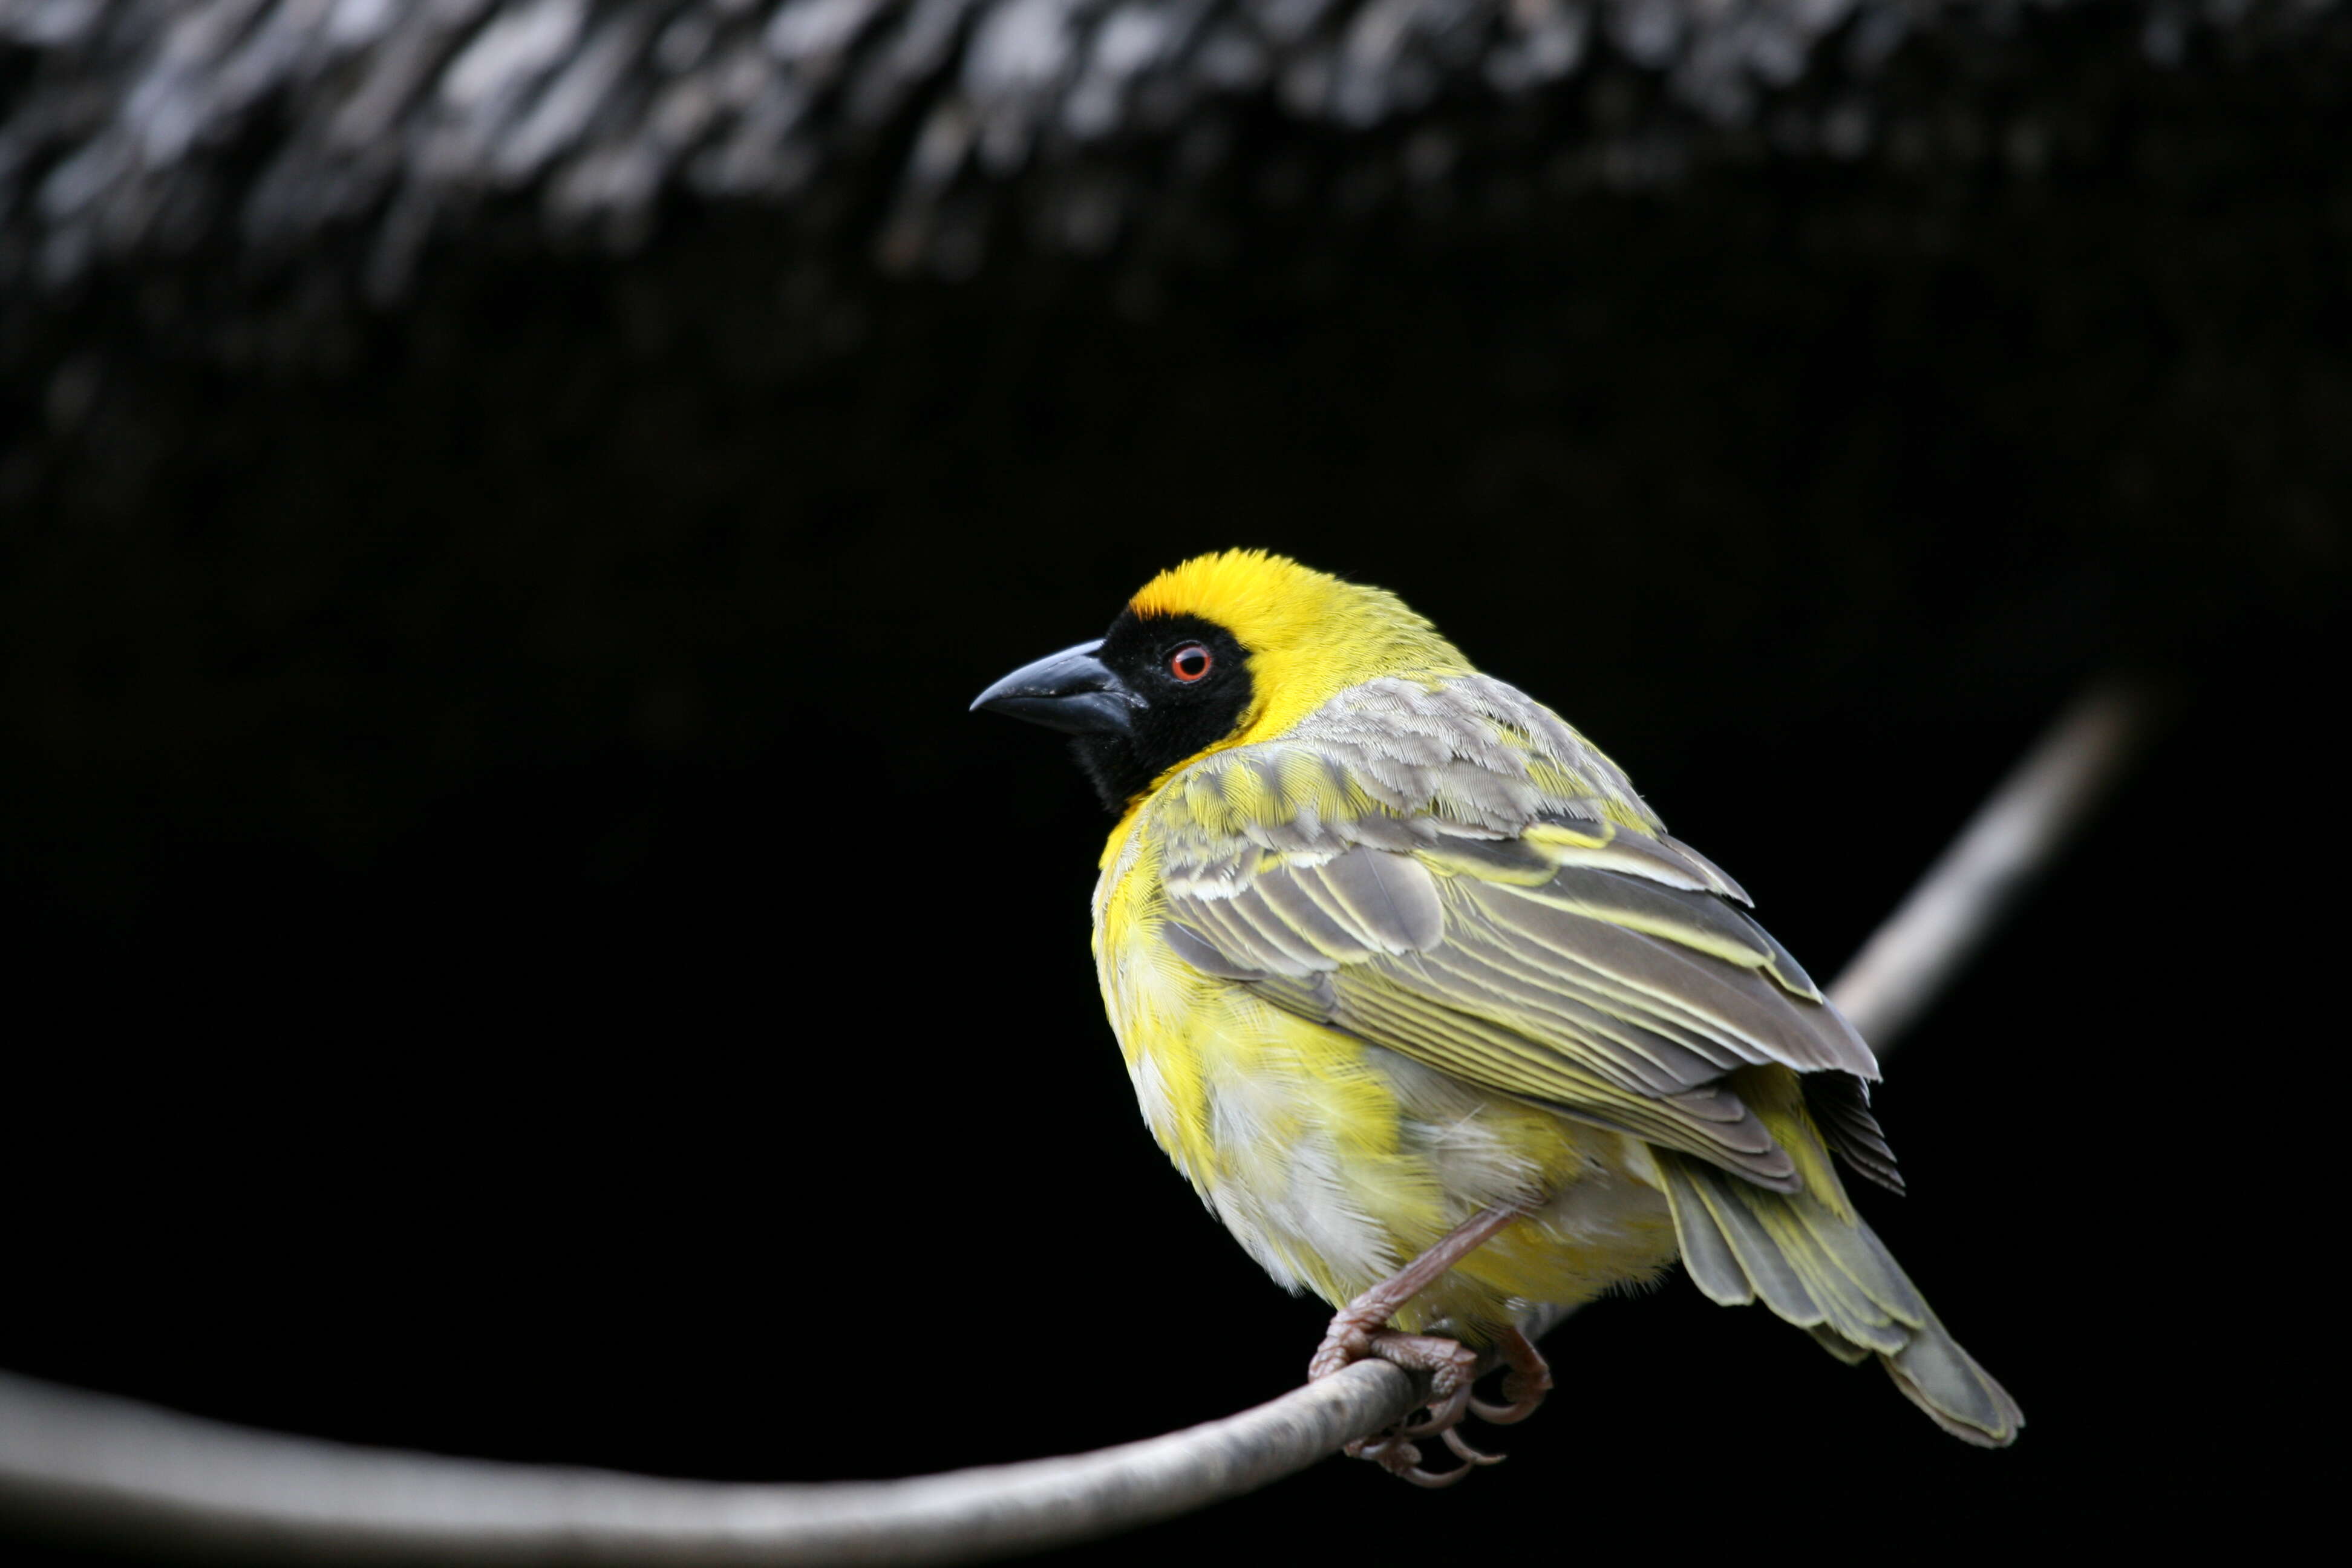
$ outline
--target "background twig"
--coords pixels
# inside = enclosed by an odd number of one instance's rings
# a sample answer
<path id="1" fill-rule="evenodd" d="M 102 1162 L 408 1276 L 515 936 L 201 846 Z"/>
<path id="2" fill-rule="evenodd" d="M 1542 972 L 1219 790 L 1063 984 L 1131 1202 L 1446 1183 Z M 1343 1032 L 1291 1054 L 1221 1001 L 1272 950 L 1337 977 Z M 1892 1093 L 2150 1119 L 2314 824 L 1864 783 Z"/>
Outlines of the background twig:
<path id="1" fill-rule="evenodd" d="M 2071 837 L 2126 769 L 2154 729 L 2160 703 L 2154 691 L 2112 679 L 2088 689 L 2056 720 L 1843 970 L 1831 989 L 1832 998 L 1880 1055 L 1910 1027 L 1983 942 L 2021 892 Z"/>

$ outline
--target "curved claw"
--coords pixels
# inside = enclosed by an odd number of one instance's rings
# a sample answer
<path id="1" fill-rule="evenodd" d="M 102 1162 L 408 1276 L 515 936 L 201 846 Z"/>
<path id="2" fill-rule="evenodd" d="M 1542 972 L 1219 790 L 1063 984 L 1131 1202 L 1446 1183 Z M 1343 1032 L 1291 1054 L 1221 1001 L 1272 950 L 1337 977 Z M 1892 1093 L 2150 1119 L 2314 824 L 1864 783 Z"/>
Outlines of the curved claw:
<path id="1" fill-rule="evenodd" d="M 1538 1395 L 1530 1399 L 1522 1399 L 1506 1405 L 1473 1398 L 1469 1403 L 1470 1412 L 1487 1423 L 1495 1425 L 1512 1425 L 1525 1420 L 1533 1415 L 1542 1403 L 1542 1397 Z"/>
<path id="2" fill-rule="evenodd" d="M 1498 1342 L 1496 1352 L 1507 1369 L 1500 1388 L 1507 1403 L 1500 1404 L 1473 1399 L 1468 1408 L 1482 1419 L 1496 1425 L 1510 1425 L 1528 1419 L 1543 1403 L 1554 1385 L 1549 1366 L 1533 1343 L 1515 1330 Z"/>
<path id="3" fill-rule="evenodd" d="M 1421 1465 L 1421 1453 L 1417 1446 L 1399 1438 L 1366 1453 L 1364 1457 L 1372 1459 L 1391 1474 L 1415 1486 L 1430 1489 L 1438 1489 L 1456 1485 L 1475 1468 L 1467 1464 L 1447 1471 L 1431 1471 Z"/>
<path id="4" fill-rule="evenodd" d="M 1391 1472 L 1406 1482 L 1428 1489 L 1440 1489 L 1459 1484 L 1472 1470 L 1472 1467 L 1465 1466 L 1443 1472 L 1434 1472 L 1416 1466 L 1409 1469 L 1394 1470 Z"/>
<path id="5" fill-rule="evenodd" d="M 1465 1462 L 1465 1466 L 1489 1466 L 1500 1463 L 1508 1456 L 1487 1454 L 1476 1449 L 1461 1437 L 1457 1429 L 1449 1428 L 1442 1434 L 1443 1439 L 1450 1449 Z"/>

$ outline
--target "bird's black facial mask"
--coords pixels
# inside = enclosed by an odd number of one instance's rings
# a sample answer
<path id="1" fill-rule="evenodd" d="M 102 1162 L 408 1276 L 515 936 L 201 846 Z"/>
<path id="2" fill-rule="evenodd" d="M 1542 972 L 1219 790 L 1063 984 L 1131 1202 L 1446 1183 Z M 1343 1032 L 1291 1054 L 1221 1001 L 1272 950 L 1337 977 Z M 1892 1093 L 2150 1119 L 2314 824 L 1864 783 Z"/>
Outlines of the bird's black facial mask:
<path id="1" fill-rule="evenodd" d="M 1043 658 L 993 683 L 971 706 L 1070 733 L 1080 764 L 1108 807 L 1118 812 L 1164 772 L 1233 734 L 1250 709 L 1253 689 L 1244 650 L 1227 630 L 1194 615 L 1141 618 L 1125 610 L 1103 639 Z"/>
<path id="2" fill-rule="evenodd" d="M 1125 731 L 1084 733 L 1074 737 L 1074 752 L 1108 808 L 1118 812 L 1164 772 L 1232 735 L 1250 710 L 1253 691 L 1245 651 L 1229 631 L 1202 617 L 1188 615 L 1140 617 L 1130 609 L 1119 614 L 1095 655 L 1131 695 L 1130 722 Z"/>

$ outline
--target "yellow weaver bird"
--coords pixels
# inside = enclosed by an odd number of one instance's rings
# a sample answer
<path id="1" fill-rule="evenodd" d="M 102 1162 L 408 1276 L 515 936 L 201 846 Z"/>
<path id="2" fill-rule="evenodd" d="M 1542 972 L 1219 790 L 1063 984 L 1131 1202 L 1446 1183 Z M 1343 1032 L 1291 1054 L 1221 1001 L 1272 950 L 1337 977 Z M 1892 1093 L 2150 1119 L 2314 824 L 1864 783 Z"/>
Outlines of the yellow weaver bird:
<path id="1" fill-rule="evenodd" d="M 1550 1385 L 1545 1363 L 1517 1326 L 1538 1304 L 1571 1304 L 1655 1278 L 1679 1257 L 1701 1291 L 1720 1304 L 1762 1302 L 1848 1363 L 1876 1357 L 1900 1390 L 1948 1432 L 1979 1446 L 2008 1445 L 2023 1423 L 2013 1399 L 1954 1341 L 1851 1202 L 1831 1157 L 1899 1192 L 1902 1183 L 1867 1100 L 1873 1053 L 1784 949 L 1743 911 L 1750 900 L 1723 871 L 1671 836 L 1612 762 L 1549 709 L 1477 669 L 1398 598 L 1261 552 L 1231 552 L 1189 560 L 1150 582 L 1101 637 L 1013 671 L 972 704 L 1072 734 L 1080 763 L 1118 820 L 1102 856 L 1092 939 L 1101 987 L 1144 1116 L 1156 1140 L 1241 1243 L 1276 1280 L 1340 1308 L 1309 1368 L 1316 1378 L 1371 1354 L 1433 1373 L 1428 1419 L 1359 1449 L 1406 1479 L 1434 1485 L 1469 1473 L 1423 1470 L 1412 1436 L 1440 1436 L 1468 1462 L 1486 1461 L 1454 1431 L 1467 1411 L 1501 1423 L 1525 1418 Z M 1472 1399 L 1474 1379 L 1491 1362 L 1507 1366 L 1501 1405 Z"/>

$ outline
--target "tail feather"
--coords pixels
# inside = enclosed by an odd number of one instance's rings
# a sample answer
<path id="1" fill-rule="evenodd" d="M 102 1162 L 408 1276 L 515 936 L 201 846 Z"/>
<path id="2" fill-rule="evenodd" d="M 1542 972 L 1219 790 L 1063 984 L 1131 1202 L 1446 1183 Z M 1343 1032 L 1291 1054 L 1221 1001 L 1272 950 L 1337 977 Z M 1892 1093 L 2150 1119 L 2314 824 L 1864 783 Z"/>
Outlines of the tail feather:
<path id="1" fill-rule="evenodd" d="M 1830 1352 L 1853 1364 L 1874 1353 L 1900 1390 L 1948 1432 L 1975 1445 L 2000 1447 L 2012 1441 L 2024 1421 L 2015 1400 L 1951 1338 L 1875 1234 L 1859 1217 L 1843 1215 L 1811 1194 L 1772 1193 L 1701 1162 L 1661 1151 L 1659 1156 L 1685 1267 L 1703 1293 L 1725 1306 L 1761 1300 L 1782 1319 L 1807 1329 Z"/>
<path id="2" fill-rule="evenodd" d="M 1849 1365 L 1857 1365 L 1872 1358 L 1873 1352 L 1843 1338 L 1827 1328 L 1816 1325 L 1809 1328 L 1808 1332 L 1829 1353 Z"/>
<path id="3" fill-rule="evenodd" d="M 1979 1447 L 2002 1447 L 2012 1442 L 2025 1421 L 2014 1399 L 1931 1317 L 1902 1352 L 1880 1359 L 1897 1388 L 1948 1433 Z"/>

